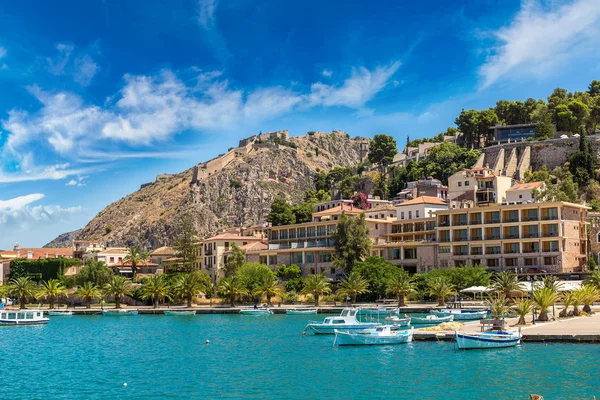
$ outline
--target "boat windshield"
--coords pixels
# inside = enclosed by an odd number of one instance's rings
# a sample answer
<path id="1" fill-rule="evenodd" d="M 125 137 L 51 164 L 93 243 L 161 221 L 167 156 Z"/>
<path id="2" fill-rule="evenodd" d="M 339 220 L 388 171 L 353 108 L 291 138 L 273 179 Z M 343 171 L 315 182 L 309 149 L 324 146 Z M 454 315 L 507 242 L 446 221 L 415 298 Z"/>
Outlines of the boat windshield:
<path id="1" fill-rule="evenodd" d="M 351 317 L 356 316 L 357 310 L 349 309 L 344 309 L 341 314 L 342 317 Z"/>

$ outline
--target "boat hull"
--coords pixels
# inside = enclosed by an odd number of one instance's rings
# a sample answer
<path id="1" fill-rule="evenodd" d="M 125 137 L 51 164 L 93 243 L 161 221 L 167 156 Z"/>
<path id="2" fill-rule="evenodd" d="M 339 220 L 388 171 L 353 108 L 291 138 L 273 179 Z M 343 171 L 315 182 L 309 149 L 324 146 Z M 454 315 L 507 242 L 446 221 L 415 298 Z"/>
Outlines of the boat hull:
<path id="1" fill-rule="evenodd" d="M 428 324 L 433 325 L 431 324 L 436 324 L 453 321 L 454 317 L 454 315 L 442 316 L 432 315 L 430 316 L 435 318 L 419 317 L 412 317 L 411 322 L 413 325 L 424 324 L 422 325 Z"/>
<path id="2" fill-rule="evenodd" d="M 498 348 L 513 347 L 520 343 L 520 335 L 515 335 L 511 334 L 507 335 L 479 334 L 472 335 L 456 333 L 455 338 L 458 349 L 487 349 Z"/>
<path id="3" fill-rule="evenodd" d="M 251 309 L 247 310 L 240 310 L 240 313 L 243 315 L 259 316 L 262 315 L 271 315 L 273 312 L 269 310 L 262 310 Z"/>
<path id="4" fill-rule="evenodd" d="M 117 317 L 126 316 L 131 316 L 138 315 L 138 311 L 137 310 L 135 311 L 104 311 L 102 312 L 103 316 L 119 316 Z"/>
<path id="5" fill-rule="evenodd" d="M 432 314 L 441 317 L 446 317 L 452 314 L 454 321 L 472 320 L 476 320 L 485 318 L 487 314 L 487 311 L 478 311 L 458 312 L 436 311 L 431 311 Z"/>
<path id="6" fill-rule="evenodd" d="M 389 325 L 392 325 L 396 327 L 406 327 L 410 326 L 412 319 L 410 318 L 406 318 L 396 319 L 388 317 L 385 318 L 385 323 Z"/>
<path id="7" fill-rule="evenodd" d="M 377 327 L 382 325 L 379 323 L 364 323 L 352 325 L 345 325 L 312 323 L 307 325 L 306 329 L 311 329 L 315 335 L 331 335 L 335 334 L 336 329 L 339 332 L 353 333 L 357 333 L 364 330 Z"/>
<path id="8" fill-rule="evenodd" d="M 410 331 L 402 331 L 396 332 L 392 335 L 388 336 L 380 336 L 368 334 L 354 333 L 336 332 L 335 344 L 339 346 L 377 345 L 394 345 L 412 342 L 412 330 Z"/>
<path id="9" fill-rule="evenodd" d="M 309 310 L 286 310 L 286 314 L 289 315 L 312 315 L 317 314 L 317 310 L 316 309 L 314 309 Z"/>
<path id="10" fill-rule="evenodd" d="M 10 326 L 31 325 L 43 325 L 48 323 L 49 322 L 49 318 L 45 318 L 41 320 L 29 321 L 16 321 L 4 320 L 0 320 L 0 326 Z"/>
<path id="11" fill-rule="evenodd" d="M 64 311 L 66 312 L 58 311 L 49 311 L 48 314 L 50 316 L 72 316 L 73 314 L 73 312 L 71 311 Z"/>
<path id="12" fill-rule="evenodd" d="M 196 314 L 196 312 L 194 311 L 164 311 L 164 315 L 169 316 L 192 316 Z"/>

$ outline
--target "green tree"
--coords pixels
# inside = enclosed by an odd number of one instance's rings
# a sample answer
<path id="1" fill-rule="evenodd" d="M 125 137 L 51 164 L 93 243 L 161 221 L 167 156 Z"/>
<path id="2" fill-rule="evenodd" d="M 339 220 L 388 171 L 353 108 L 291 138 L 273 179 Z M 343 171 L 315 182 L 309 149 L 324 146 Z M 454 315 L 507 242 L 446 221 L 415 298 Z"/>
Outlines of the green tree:
<path id="1" fill-rule="evenodd" d="M 369 292 L 369 285 L 368 281 L 363 278 L 357 271 L 353 271 L 340 282 L 337 294 L 347 297 L 348 295 L 351 299 L 353 304 L 355 304 L 357 295 L 363 294 Z"/>
<path id="2" fill-rule="evenodd" d="M 496 274 L 493 278 L 493 285 L 496 290 L 507 298 L 510 298 L 511 292 L 516 291 L 522 292 L 523 288 L 518 280 L 517 275 L 510 271 L 503 271 Z"/>
<path id="3" fill-rule="evenodd" d="M 386 290 L 389 283 L 393 276 L 402 273 L 402 270 L 396 266 L 391 264 L 382 257 L 370 256 L 363 261 L 356 262 L 352 271 L 357 271 L 369 284 L 369 292 L 373 300 L 386 295 Z"/>
<path id="4" fill-rule="evenodd" d="M 315 306 L 319 306 L 319 300 L 320 296 L 331 293 L 331 288 L 329 283 L 322 274 L 317 275 L 313 274 L 314 275 L 308 275 L 304 280 L 304 287 L 302 290 L 302 294 L 310 294 L 314 296 L 315 302 Z"/>
<path id="5" fill-rule="evenodd" d="M 86 282 L 90 282 L 94 283 L 98 287 L 102 287 L 108 283 L 114 275 L 113 271 L 108 267 L 102 261 L 88 260 L 85 266 L 83 266 L 79 273 L 76 277 L 76 281 L 77 285 L 81 286 Z"/>
<path id="6" fill-rule="evenodd" d="M 587 285 L 591 285 L 597 288 L 598 289 L 600 289 L 600 269 L 596 269 L 591 272 L 584 282 Z"/>
<path id="7" fill-rule="evenodd" d="M 258 284 L 252 293 L 256 296 L 266 296 L 268 306 L 272 306 L 271 300 L 273 296 L 283 296 L 283 291 L 280 289 L 277 278 L 273 276 L 270 278 L 265 278 L 257 283 Z"/>
<path id="8" fill-rule="evenodd" d="M 588 93 L 592 96 L 596 96 L 600 95 L 600 81 L 598 80 L 592 80 L 588 87 Z"/>
<path id="9" fill-rule="evenodd" d="M 296 223 L 296 218 L 294 214 L 293 210 L 290 204 L 286 201 L 284 197 L 280 196 L 274 199 L 271 205 L 271 209 L 266 220 L 274 226 L 288 225 Z"/>
<path id="10" fill-rule="evenodd" d="M 187 308 L 191 308 L 193 298 L 203 291 L 206 293 L 210 291 L 212 286 L 211 283 L 210 278 L 206 273 L 198 271 L 194 271 L 192 272 L 180 274 L 175 277 L 172 287 L 172 292 L 174 296 L 186 300 Z"/>
<path id="11" fill-rule="evenodd" d="M 582 311 L 588 314 L 592 312 L 591 305 L 595 302 L 600 298 L 600 291 L 595 287 L 591 285 L 583 285 L 580 290 L 580 295 L 581 301 L 584 306 Z"/>
<path id="12" fill-rule="evenodd" d="M 139 247 L 134 246 L 127 249 L 127 254 L 123 260 L 124 263 L 131 263 L 132 273 L 132 280 L 135 281 L 137 273 L 137 265 L 142 262 L 142 253 Z"/>
<path id="13" fill-rule="evenodd" d="M 487 268 L 477 265 L 468 265 L 466 266 L 459 266 L 449 269 L 451 282 L 455 287 L 459 291 L 472 286 L 489 286 L 490 282 L 490 275 L 487 271 Z"/>
<path id="14" fill-rule="evenodd" d="M 181 258 L 181 265 L 184 271 L 192 271 L 197 262 L 198 254 L 196 230 L 193 218 L 190 214 L 184 213 L 179 218 L 176 224 L 174 244 L 173 248 L 174 248 L 177 257 Z"/>
<path id="15" fill-rule="evenodd" d="M 394 295 L 398 298 L 398 307 L 405 307 L 405 296 L 411 293 L 416 291 L 416 285 L 413 278 L 407 272 L 402 270 L 401 272 L 394 276 L 392 276 L 388 283 L 387 288 L 387 292 Z"/>
<path id="16" fill-rule="evenodd" d="M 532 300 L 528 298 L 521 298 L 516 301 L 515 302 L 512 308 L 515 310 L 519 318 L 517 325 L 526 325 L 525 317 L 530 313 L 532 309 L 534 304 Z"/>
<path id="17" fill-rule="evenodd" d="M 253 294 L 260 284 L 267 281 L 272 280 L 275 276 L 274 272 L 266 265 L 258 262 L 253 262 L 249 263 L 244 263 L 238 270 L 235 275 L 248 291 L 249 294 Z"/>
<path id="18" fill-rule="evenodd" d="M 371 245 L 371 241 L 365 219 L 364 212 L 357 217 L 349 217 L 342 213 L 335 231 L 332 235 L 332 238 L 335 242 L 334 248 L 333 263 L 336 267 L 342 268 L 346 273 L 350 273 L 356 262 L 362 260 L 370 254 Z"/>
<path id="19" fill-rule="evenodd" d="M 245 295 L 249 293 L 243 282 L 236 276 L 231 277 L 225 277 L 219 280 L 218 285 L 218 291 L 221 296 L 230 300 L 231 307 L 235 307 L 235 300 L 237 296 Z"/>
<path id="20" fill-rule="evenodd" d="M 497 125 L 499 121 L 497 116 L 493 109 L 487 109 L 479 112 L 478 124 L 477 129 L 477 134 L 479 141 L 481 147 L 483 147 L 481 141 L 481 137 L 487 137 L 488 141 L 492 131 L 489 129 L 493 126 Z"/>
<path id="21" fill-rule="evenodd" d="M 416 165 L 417 171 L 413 172 L 409 178 L 414 178 L 419 179 L 424 176 L 433 176 L 440 180 L 447 185 L 448 177 L 456 172 L 465 168 L 470 168 L 476 161 L 481 153 L 480 151 L 467 149 L 454 143 L 442 143 L 431 150 L 427 158 L 423 160 Z"/>
<path id="22" fill-rule="evenodd" d="M 553 289 L 544 287 L 537 289 L 533 290 L 532 294 L 532 298 L 535 303 L 540 310 L 540 313 L 538 319 L 540 321 L 549 321 L 547 310 L 559 300 L 559 296 Z"/>
<path id="23" fill-rule="evenodd" d="M 141 288 L 142 296 L 145 299 L 151 299 L 153 303 L 155 309 L 159 307 L 161 301 L 166 298 L 170 298 L 171 288 L 169 283 L 165 276 L 166 275 L 155 275 L 145 280 Z"/>
<path id="24" fill-rule="evenodd" d="M 91 281 L 85 281 L 77 290 L 77 296 L 86 301 L 86 309 L 91 309 L 91 302 L 94 298 L 98 298 L 102 297 L 101 291 L 96 285 L 96 284 Z"/>
<path id="25" fill-rule="evenodd" d="M 66 293 L 66 288 L 62 284 L 60 280 L 56 279 L 49 279 L 48 281 L 44 281 L 41 287 L 36 296 L 38 299 L 42 297 L 47 299 L 49 304 L 49 309 L 54 309 L 54 307 L 57 297 L 65 293 Z"/>
<path id="26" fill-rule="evenodd" d="M 456 293 L 455 288 L 451 283 L 449 279 L 441 276 L 432 279 L 428 281 L 429 292 L 431 296 L 435 296 L 437 298 L 439 306 L 445 306 L 445 298 Z"/>
<path id="27" fill-rule="evenodd" d="M 580 186 L 586 186 L 590 180 L 595 178 L 595 159 L 594 155 L 591 151 L 591 146 L 588 146 L 588 141 L 587 141 L 585 128 L 582 125 L 580 128 L 579 151 L 571 155 L 569 159 L 569 169 L 571 173 L 575 178 L 575 179 Z"/>
<path id="28" fill-rule="evenodd" d="M 242 249 L 234 242 L 231 247 L 231 254 L 227 258 L 227 264 L 225 270 L 226 276 L 233 276 L 236 272 L 245 262 L 245 251 Z"/>
<path id="29" fill-rule="evenodd" d="M 28 298 L 33 297 L 37 294 L 38 289 L 36 284 L 28 277 L 20 277 L 11 279 L 9 285 L 8 290 L 11 294 L 19 299 L 19 303 L 20 309 L 24 309 Z"/>
<path id="30" fill-rule="evenodd" d="M 121 307 L 121 299 L 132 292 L 132 288 L 131 284 L 125 277 L 119 276 L 113 276 L 110 281 L 106 285 L 104 290 L 106 295 L 110 295 L 114 297 L 115 301 L 115 308 L 120 309 Z"/>
<path id="31" fill-rule="evenodd" d="M 379 165 L 381 174 L 380 177 L 381 181 L 379 185 L 380 195 L 383 200 L 386 196 L 385 189 L 385 168 L 391 163 L 398 152 L 395 139 L 391 136 L 383 134 L 376 134 L 371 142 L 370 142 L 368 158 L 371 163 Z"/>

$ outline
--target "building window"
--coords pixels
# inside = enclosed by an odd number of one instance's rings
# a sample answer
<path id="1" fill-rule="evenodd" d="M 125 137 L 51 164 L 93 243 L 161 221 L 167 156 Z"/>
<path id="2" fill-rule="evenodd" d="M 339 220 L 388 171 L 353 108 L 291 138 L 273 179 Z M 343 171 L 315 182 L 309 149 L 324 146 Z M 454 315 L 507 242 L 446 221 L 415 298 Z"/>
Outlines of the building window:
<path id="1" fill-rule="evenodd" d="M 224 242 L 225 251 L 229 251 L 229 242 Z"/>
<path id="2" fill-rule="evenodd" d="M 314 261 L 314 253 L 312 252 L 306 252 L 305 255 L 305 262 L 308 263 L 313 263 Z"/>
<path id="3" fill-rule="evenodd" d="M 419 218 L 419 210 L 416 210 L 415 213 L 416 218 Z"/>
<path id="4" fill-rule="evenodd" d="M 519 199 L 522 199 L 522 195 L 519 195 Z"/>
<path id="5" fill-rule="evenodd" d="M 325 263 L 330 262 L 331 262 L 332 257 L 331 253 L 319 253 L 319 262 Z"/>
<path id="6" fill-rule="evenodd" d="M 465 187 L 468 186 L 469 186 L 470 182 L 469 181 L 465 181 Z"/>
<path id="7" fill-rule="evenodd" d="M 408 219 L 412 219 L 412 211 L 408 211 Z"/>
<path id="8" fill-rule="evenodd" d="M 392 259 L 395 260 L 399 260 L 401 257 L 400 253 L 400 249 L 396 248 L 395 248 L 393 249 L 392 250 Z"/>
<path id="9" fill-rule="evenodd" d="M 296 252 L 292 253 L 292 262 L 295 264 L 302 264 L 303 262 L 303 257 L 301 252 Z"/>
<path id="10" fill-rule="evenodd" d="M 378 224 L 375 224 L 375 228 L 377 231 L 378 227 Z"/>
<path id="11" fill-rule="evenodd" d="M 270 255 L 269 258 L 269 265 L 276 265 L 277 263 L 277 255 Z"/>
<path id="12" fill-rule="evenodd" d="M 462 182 L 458 182 L 458 187 L 462 187 Z"/>
<path id="13" fill-rule="evenodd" d="M 404 219 L 404 212 L 401 212 L 401 219 Z"/>
<path id="14" fill-rule="evenodd" d="M 259 262 L 262 264 L 267 264 L 267 256 L 259 256 Z"/>
<path id="15" fill-rule="evenodd" d="M 597 242 L 600 243 L 600 231 L 597 235 Z"/>
<path id="16" fill-rule="evenodd" d="M 450 247 L 448 246 L 440 246 L 439 248 L 439 252 L 442 253 L 450 253 Z"/>
<path id="17" fill-rule="evenodd" d="M 114 263 L 115 258 L 114 257 L 110 257 L 109 261 L 110 263 Z"/>

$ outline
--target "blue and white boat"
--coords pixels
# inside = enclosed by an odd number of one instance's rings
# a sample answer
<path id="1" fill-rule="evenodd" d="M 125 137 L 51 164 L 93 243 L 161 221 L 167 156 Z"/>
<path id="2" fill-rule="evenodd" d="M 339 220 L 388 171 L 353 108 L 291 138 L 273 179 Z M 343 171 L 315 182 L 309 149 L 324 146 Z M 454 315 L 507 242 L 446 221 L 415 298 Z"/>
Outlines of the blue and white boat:
<path id="1" fill-rule="evenodd" d="M 243 315 L 250 315 L 254 316 L 265 315 L 269 315 L 273 314 L 273 310 L 272 312 L 268 307 L 261 307 L 259 308 L 253 308 L 241 309 L 240 312 Z"/>
<path id="2" fill-rule="evenodd" d="M 131 316 L 138 315 L 138 310 L 127 310 L 116 309 L 112 310 L 103 310 L 102 312 L 103 316 Z"/>
<path id="3" fill-rule="evenodd" d="M 389 316 L 399 315 L 399 307 L 369 307 L 367 308 L 361 308 L 358 314 L 359 316 L 378 317 L 391 317 Z"/>
<path id="4" fill-rule="evenodd" d="M 285 311 L 287 315 L 312 315 L 317 314 L 317 309 L 289 309 Z"/>
<path id="5" fill-rule="evenodd" d="M 164 313 L 165 316 L 193 316 L 197 313 L 195 311 L 189 310 L 165 310 Z"/>
<path id="6" fill-rule="evenodd" d="M 457 309 L 443 309 L 439 311 L 431 311 L 431 314 L 440 317 L 446 317 L 452 314 L 454 321 L 476 320 L 485 318 L 487 314 L 487 310 L 479 310 Z"/>
<path id="7" fill-rule="evenodd" d="M 520 343 L 521 336 L 520 332 L 494 331 L 488 331 L 481 333 L 476 333 L 468 334 L 455 332 L 455 338 L 458 349 L 485 349 L 510 347 L 515 346 Z"/>
<path id="8" fill-rule="evenodd" d="M 71 316 L 73 315 L 73 311 L 68 310 L 66 311 L 48 311 L 48 315 L 51 316 Z"/>
<path id="9" fill-rule="evenodd" d="M 412 341 L 413 334 L 413 330 L 393 331 L 390 326 L 381 326 L 373 329 L 367 329 L 362 331 L 350 333 L 348 332 L 342 332 L 336 329 L 335 334 L 334 345 L 342 346 L 351 345 L 391 345 L 395 344 L 408 343 Z"/>
<path id="10" fill-rule="evenodd" d="M 406 327 L 410 326 L 411 322 L 411 317 L 405 316 L 405 318 L 401 318 L 397 316 L 393 316 L 389 317 L 385 317 L 385 323 L 391 325 L 395 327 Z"/>
<path id="11" fill-rule="evenodd" d="M 411 321 L 413 325 L 424 324 L 430 325 L 453 321 L 454 315 L 450 315 L 440 316 L 431 314 L 423 317 L 411 317 Z"/>
<path id="12" fill-rule="evenodd" d="M 0 325 L 12 325 L 16 326 L 21 325 L 32 325 L 47 324 L 49 320 L 44 314 L 43 310 L 23 309 L 17 309 L 5 308 L 0 311 Z"/>
<path id="13" fill-rule="evenodd" d="M 370 328 L 374 328 L 382 325 L 381 323 L 375 322 L 360 322 L 357 318 L 358 309 L 350 308 L 344 308 L 339 316 L 326 317 L 322 322 L 311 321 L 305 328 L 304 333 L 310 329 L 315 334 L 335 334 L 336 330 L 340 332 L 350 332 L 355 333 Z"/>

